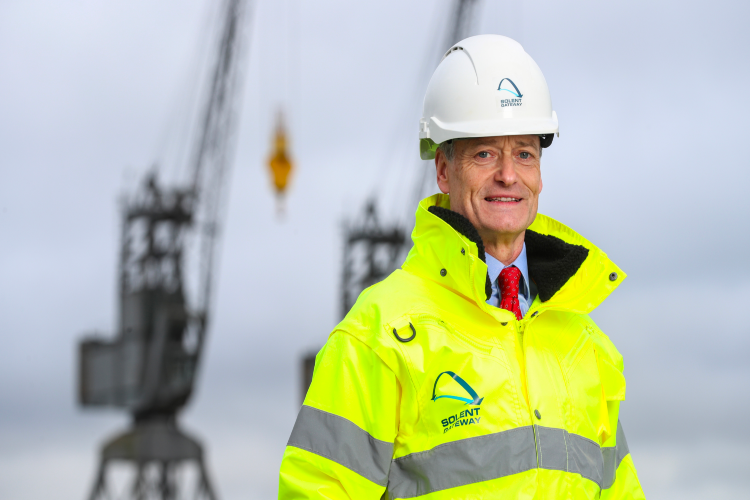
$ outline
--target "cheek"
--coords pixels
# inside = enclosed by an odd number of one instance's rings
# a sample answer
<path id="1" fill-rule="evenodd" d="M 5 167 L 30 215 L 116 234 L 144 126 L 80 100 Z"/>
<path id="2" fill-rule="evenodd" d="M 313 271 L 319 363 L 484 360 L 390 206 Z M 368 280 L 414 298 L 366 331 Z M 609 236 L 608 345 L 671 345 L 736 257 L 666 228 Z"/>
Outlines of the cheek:
<path id="1" fill-rule="evenodd" d="M 527 187 L 534 195 L 538 195 L 542 189 L 542 181 L 541 176 L 538 170 L 534 172 L 529 172 L 529 175 L 525 178 L 526 182 L 525 183 Z"/>
<path id="2" fill-rule="evenodd" d="M 493 169 L 489 168 L 476 168 L 467 173 L 465 181 L 468 188 L 475 193 L 482 193 L 484 190 L 493 186 L 495 173 Z"/>
<path id="3" fill-rule="evenodd" d="M 471 196 L 471 192 L 476 191 L 477 180 L 476 177 L 476 173 L 473 169 L 467 168 L 457 169 L 454 173 L 454 179 L 456 180 L 454 188 L 457 194 L 460 193 L 464 196 Z"/>

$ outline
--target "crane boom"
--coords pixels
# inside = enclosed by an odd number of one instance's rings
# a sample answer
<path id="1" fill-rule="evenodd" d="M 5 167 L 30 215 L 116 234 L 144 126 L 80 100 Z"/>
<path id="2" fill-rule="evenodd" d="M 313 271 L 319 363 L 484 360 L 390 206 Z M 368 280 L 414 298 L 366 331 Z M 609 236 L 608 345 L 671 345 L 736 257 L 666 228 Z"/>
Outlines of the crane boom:
<path id="1" fill-rule="evenodd" d="M 228 0 L 225 12 L 224 28 L 219 44 L 219 56 L 216 61 L 211 81 L 211 86 L 203 113 L 201 130 L 192 161 L 192 189 L 195 197 L 202 204 L 200 225 L 200 265 L 201 271 L 197 302 L 198 308 L 207 313 L 210 305 L 212 282 L 212 273 L 219 229 L 223 199 L 221 195 L 225 184 L 228 161 L 234 148 L 234 133 L 236 121 L 235 110 L 238 99 L 238 90 L 242 67 L 238 62 L 243 52 L 241 29 L 246 12 L 245 0 Z"/>

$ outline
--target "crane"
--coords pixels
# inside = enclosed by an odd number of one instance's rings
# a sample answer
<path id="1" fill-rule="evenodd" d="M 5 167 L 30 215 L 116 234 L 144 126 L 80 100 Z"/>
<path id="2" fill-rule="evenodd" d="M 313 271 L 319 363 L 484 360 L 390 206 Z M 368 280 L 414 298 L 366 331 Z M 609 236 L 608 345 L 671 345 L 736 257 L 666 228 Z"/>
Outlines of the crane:
<path id="1" fill-rule="evenodd" d="M 108 469 L 113 461 L 123 461 L 135 467 L 134 479 L 129 489 L 129 496 L 137 499 L 174 499 L 183 497 L 183 488 L 178 479 L 177 469 L 190 463 L 197 467 L 198 484 L 194 488 L 196 498 L 215 499 L 216 495 L 207 474 L 201 444 L 181 430 L 176 417 L 191 397 L 209 324 L 215 258 L 219 241 L 226 175 L 231 163 L 236 125 L 235 107 L 238 99 L 246 39 L 244 32 L 249 14 L 248 0 L 224 0 L 221 9 L 218 47 L 214 58 L 186 179 L 175 185 L 165 185 L 154 172 L 147 174 L 139 189 L 123 203 L 121 245 L 119 260 L 119 308 L 118 329 L 113 339 L 86 338 L 79 343 L 79 403 L 85 407 L 114 407 L 126 410 L 132 415 L 132 427 L 104 444 L 94 485 L 89 499 L 111 498 Z"/>
<path id="2" fill-rule="evenodd" d="M 404 225 L 381 223 L 378 214 L 378 209 L 374 198 L 365 203 L 360 219 L 344 225 L 344 252 L 341 294 L 341 305 L 342 317 L 346 314 L 364 289 L 384 279 L 399 266 L 409 248 L 409 228 Z M 441 58 L 447 48 L 470 35 L 474 11 L 480 0 L 454 0 L 451 18 L 438 53 Z M 420 164 L 422 175 L 418 175 L 413 190 L 414 198 L 408 200 L 406 209 L 412 215 L 418 202 L 422 199 L 429 175 L 433 171 Z M 405 164 L 412 163 L 408 159 Z M 419 81 L 420 86 L 425 82 Z"/>

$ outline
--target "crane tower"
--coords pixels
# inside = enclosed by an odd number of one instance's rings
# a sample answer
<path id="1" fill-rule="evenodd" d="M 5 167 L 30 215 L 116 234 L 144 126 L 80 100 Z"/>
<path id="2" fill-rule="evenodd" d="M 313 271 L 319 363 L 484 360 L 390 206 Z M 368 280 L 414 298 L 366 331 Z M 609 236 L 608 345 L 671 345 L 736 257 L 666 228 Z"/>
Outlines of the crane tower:
<path id="1" fill-rule="evenodd" d="M 122 462 L 132 466 L 134 478 L 126 493 L 126 498 L 171 500 L 181 498 L 191 489 L 194 497 L 213 500 L 217 497 L 207 475 L 201 444 L 181 430 L 176 416 L 190 399 L 209 323 L 214 264 L 224 203 L 223 190 L 234 144 L 235 115 L 245 44 L 244 28 L 248 15 L 247 0 L 224 0 L 221 9 L 218 49 L 214 57 L 187 178 L 177 185 L 164 185 L 154 173 L 148 174 L 137 193 L 125 201 L 122 208 L 122 235 L 119 263 L 119 309 L 118 328 L 113 339 L 87 338 L 79 344 L 79 403 L 85 407 L 109 406 L 124 409 L 132 415 L 132 428 L 107 441 L 102 448 L 98 472 L 89 499 L 113 498 L 108 472 L 113 462 Z M 192 489 L 181 484 L 180 469 L 191 464 L 197 471 L 197 483 Z"/>

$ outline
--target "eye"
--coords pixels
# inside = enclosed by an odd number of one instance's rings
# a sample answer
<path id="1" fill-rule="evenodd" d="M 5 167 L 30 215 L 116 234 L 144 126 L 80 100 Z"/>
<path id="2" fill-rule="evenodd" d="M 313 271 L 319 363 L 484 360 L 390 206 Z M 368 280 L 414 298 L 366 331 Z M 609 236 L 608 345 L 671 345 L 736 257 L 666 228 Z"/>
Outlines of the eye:
<path id="1" fill-rule="evenodd" d="M 520 158 L 526 160 L 524 159 L 528 159 L 531 157 L 530 153 L 526 152 L 521 152 L 519 155 Z"/>
<path id="2" fill-rule="evenodd" d="M 490 157 L 490 153 L 486 151 L 483 151 L 477 154 L 477 155 L 479 158 L 486 159 Z"/>

